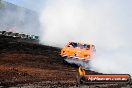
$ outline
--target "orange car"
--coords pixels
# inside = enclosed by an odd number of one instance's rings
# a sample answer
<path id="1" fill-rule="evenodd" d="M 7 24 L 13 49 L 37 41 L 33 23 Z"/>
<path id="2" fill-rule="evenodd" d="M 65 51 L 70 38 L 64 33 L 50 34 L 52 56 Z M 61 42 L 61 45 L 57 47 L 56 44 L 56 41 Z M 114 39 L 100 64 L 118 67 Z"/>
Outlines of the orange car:
<path id="1" fill-rule="evenodd" d="M 61 57 L 67 57 L 76 58 L 80 60 L 90 60 L 91 58 L 91 57 L 95 51 L 95 46 L 91 44 L 84 44 L 73 42 L 69 42 L 65 47 L 61 49 Z"/>

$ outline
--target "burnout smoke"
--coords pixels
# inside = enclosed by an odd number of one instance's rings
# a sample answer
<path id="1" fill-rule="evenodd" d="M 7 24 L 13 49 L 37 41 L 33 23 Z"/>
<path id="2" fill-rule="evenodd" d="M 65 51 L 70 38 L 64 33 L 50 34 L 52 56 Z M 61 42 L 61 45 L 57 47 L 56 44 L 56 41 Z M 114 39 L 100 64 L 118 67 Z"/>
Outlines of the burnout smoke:
<path id="1" fill-rule="evenodd" d="M 47 0 L 45 5 L 42 11 L 40 19 L 42 25 L 41 34 L 41 43 L 48 45 L 59 47 L 63 47 L 67 42 L 72 41 L 82 42 L 87 43 L 91 43 L 95 45 L 97 50 L 95 59 L 93 59 L 92 64 L 91 64 L 94 70 L 95 69 L 101 72 L 104 72 L 109 73 L 111 72 L 116 73 L 114 72 L 123 73 L 132 73 L 131 65 L 132 63 L 132 56 L 131 54 L 132 50 L 132 46 L 131 31 L 132 26 L 129 24 L 132 24 L 131 17 L 132 19 L 132 11 L 130 11 L 132 8 L 131 4 L 128 3 L 132 3 L 130 0 L 124 0 L 126 1 L 120 0 L 90 0 Z"/>
<path id="2" fill-rule="evenodd" d="M 28 34 L 32 35 L 30 34 L 38 35 L 39 33 L 40 24 L 39 23 L 39 18 L 38 14 L 34 11 L 24 8 L 20 6 L 18 6 L 14 4 L 7 2 L 3 0 L 1 0 L 0 3 L 0 32 L 1 30 L 4 31 L 2 30 L 8 31 L 21 33 Z M 30 2 L 32 1 L 28 2 L 26 3 L 32 3 Z"/>

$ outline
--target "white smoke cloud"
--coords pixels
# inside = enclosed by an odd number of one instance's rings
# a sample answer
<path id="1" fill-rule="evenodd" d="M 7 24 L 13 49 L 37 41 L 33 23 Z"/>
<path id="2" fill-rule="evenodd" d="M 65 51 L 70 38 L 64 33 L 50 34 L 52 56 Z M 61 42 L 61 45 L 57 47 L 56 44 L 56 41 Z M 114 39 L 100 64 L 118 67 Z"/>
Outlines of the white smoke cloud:
<path id="1" fill-rule="evenodd" d="M 132 8 L 130 4 L 128 4 L 132 2 L 128 0 L 125 2 L 121 0 L 91 0 L 47 0 L 45 4 L 44 8 L 41 14 L 40 20 L 42 25 L 41 36 L 41 43 L 48 45 L 59 47 L 63 47 L 68 41 L 75 41 L 79 42 L 92 43 L 96 46 L 97 52 L 96 58 L 92 61 L 92 65 L 93 69 L 100 70 L 98 71 L 109 73 L 113 72 L 124 73 L 132 73 L 131 65 L 132 63 L 132 56 L 131 54 L 132 50 L 131 34 L 131 30 L 132 26 L 130 25 L 132 22 L 132 11 L 129 10 Z"/>
<path id="2" fill-rule="evenodd" d="M 6 31 L 19 32 L 17 33 L 31 34 L 38 35 L 39 33 L 40 25 L 39 21 L 39 17 L 37 13 L 33 11 L 20 6 L 18 6 L 14 4 L 9 3 L 12 1 L 8 2 L 7 2 L 3 0 L 0 2 L 1 3 L 0 14 L 0 32 L 1 30 L 4 31 L 2 30 Z M 30 2 L 32 1 L 28 2 L 26 3 L 32 3 Z"/>

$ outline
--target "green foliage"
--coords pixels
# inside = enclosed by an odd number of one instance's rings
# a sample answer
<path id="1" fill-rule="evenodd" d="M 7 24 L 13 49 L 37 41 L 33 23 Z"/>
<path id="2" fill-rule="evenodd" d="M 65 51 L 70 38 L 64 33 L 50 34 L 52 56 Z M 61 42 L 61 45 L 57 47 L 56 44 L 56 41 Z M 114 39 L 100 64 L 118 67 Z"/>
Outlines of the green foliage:
<path id="1" fill-rule="evenodd" d="M 39 36 L 31 35 L 31 39 L 39 40 L 38 39 L 40 38 L 38 37 Z"/>

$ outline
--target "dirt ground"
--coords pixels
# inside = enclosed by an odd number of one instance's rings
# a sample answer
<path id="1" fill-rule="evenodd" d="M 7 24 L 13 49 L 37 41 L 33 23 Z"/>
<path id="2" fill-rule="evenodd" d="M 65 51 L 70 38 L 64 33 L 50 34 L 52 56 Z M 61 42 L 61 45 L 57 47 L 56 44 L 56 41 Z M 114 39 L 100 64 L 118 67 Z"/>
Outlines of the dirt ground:
<path id="1" fill-rule="evenodd" d="M 6 42 L 2 40 L 1 42 L 0 40 L 0 78 L 1 86 L 14 86 L 22 84 L 27 84 L 43 82 L 41 85 L 53 84 L 70 86 L 75 85 L 75 81 L 77 70 L 75 67 L 72 67 L 68 65 L 65 65 L 59 55 L 59 48 L 58 48 L 47 46 L 36 44 L 24 43 L 7 41 L 6 39 Z"/>
<path id="2" fill-rule="evenodd" d="M 17 87 L 26 88 L 33 88 L 31 87 L 38 88 L 59 88 L 57 87 L 64 88 L 68 88 L 70 87 L 75 88 L 77 71 L 77 67 L 73 66 L 63 63 L 62 57 L 61 59 L 59 55 L 60 49 L 58 48 L 52 47 L 38 44 L 24 43 L 15 41 L 12 39 L 7 39 L 0 38 L 0 87 L 5 87 L 5 88 L 9 87 L 13 88 Z M 91 87 L 87 86 L 83 86 L 82 88 L 95 88 L 95 86 Z M 108 87 L 101 87 L 104 88 L 112 88 L 107 86 Z M 117 87 L 112 87 L 115 88 Z"/>

